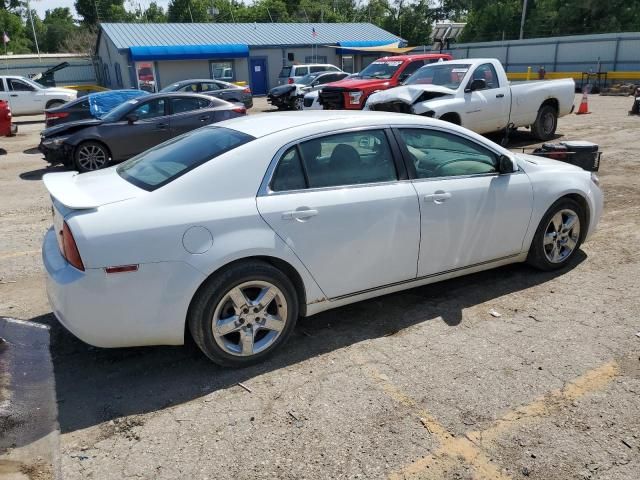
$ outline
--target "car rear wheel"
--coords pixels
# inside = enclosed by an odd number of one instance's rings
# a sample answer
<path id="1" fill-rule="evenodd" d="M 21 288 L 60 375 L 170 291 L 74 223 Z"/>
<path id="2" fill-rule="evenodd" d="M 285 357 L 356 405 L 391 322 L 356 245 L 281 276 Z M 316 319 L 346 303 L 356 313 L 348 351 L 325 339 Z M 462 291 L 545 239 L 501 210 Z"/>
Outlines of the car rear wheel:
<path id="1" fill-rule="evenodd" d="M 304 106 L 304 101 L 303 97 L 296 97 L 296 98 L 294 101 L 294 105 L 293 105 L 295 110 L 303 110 Z"/>
<path id="2" fill-rule="evenodd" d="M 550 105 L 544 105 L 539 109 L 535 123 L 531 127 L 532 132 L 535 137 L 540 140 L 548 140 L 554 137 L 557 126 L 557 120 L 558 118 L 556 109 Z"/>
<path id="3" fill-rule="evenodd" d="M 52 109 L 60 106 L 66 103 L 60 100 L 52 100 L 46 104 L 46 109 Z"/>
<path id="4" fill-rule="evenodd" d="M 569 198 L 563 198 L 554 203 L 542 219 L 534 236 L 527 259 L 528 263 L 542 270 L 549 271 L 564 267 L 576 253 L 584 238 L 586 223 L 584 210 L 576 201 Z"/>
<path id="5" fill-rule="evenodd" d="M 233 367 L 243 367 L 262 361 L 287 340 L 294 328 L 298 314 L 298 303 L 295 289 L 290 279 L 279 270 L 267 263 L 258 261 L 251 261 L 234 265 L 220 274 L 213 277 L 203 286 L 194 299 L 188 315 L 188 323 L 191 334 L 195 342 L 208 358 L 219 365 Z"/>
<path id="6" fill-rule="evenodd" d="M 89 141 L 83 143 L 76 147 L 74 157 L 76 167 L 80 173 L 97 170 L 107 167 L 109 163 L 109 154 L 107 149 L 102 143 Z"/>

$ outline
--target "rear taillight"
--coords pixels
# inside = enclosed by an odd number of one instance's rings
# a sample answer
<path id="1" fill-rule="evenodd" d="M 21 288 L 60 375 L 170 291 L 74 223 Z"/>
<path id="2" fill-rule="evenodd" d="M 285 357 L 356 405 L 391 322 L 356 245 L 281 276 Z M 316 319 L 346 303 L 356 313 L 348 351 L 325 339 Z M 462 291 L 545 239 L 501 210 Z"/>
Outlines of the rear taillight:
<path id="1" fill-rule="evenodd" d="M 63 223 L 63 229 L 59 233 L 60 238 L 59 241 L 62 247 L 62 253 L 65 259 L 73 266 L 79 270 L 84 271 L 85 269 L 80 255 L 74 238 L 66 222 Z"/>
<path id="2" fill-rule="evenodd" d="M 65 118 L 69 116 L 69 112 L 45 112 L 45 118 L 48 119 L 56 119 Z"/>
<path id="3" fill-rule="evenodd" d="M 236 107 L 232 109 L 232 111 L 241 114 L 246 114 L 246 108 L 244 107 Z"/>
<path id="4" fill-rule="evenodd" d="M 294 82 L 293 78 L 288 78 L 288 84 L 293 84 Z"/>
<path id="5" fill-rule="evenodd" d="M 251 91 L 249 87 L 245 87 L 243 91 L 243 93 L 250 94 L 251 94 Z"/>

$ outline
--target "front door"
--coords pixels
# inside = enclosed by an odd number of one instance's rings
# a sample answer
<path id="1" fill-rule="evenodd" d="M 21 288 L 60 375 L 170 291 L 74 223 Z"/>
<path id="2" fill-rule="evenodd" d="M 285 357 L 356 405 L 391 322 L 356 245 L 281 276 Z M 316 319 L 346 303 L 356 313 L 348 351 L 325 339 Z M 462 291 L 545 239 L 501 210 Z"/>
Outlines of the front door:
<path id="1" fill-rule="evenodd" d="M 418 267 L 418 276 L 425 276 L 457 269 L 521 253 L 532 210 L 533 196 L 531 184 L 526 174 L 520 171 L 509 174 L 499 174 L 497 168 L 497 155 L 472 140 L 435 129 L 398 129 L 398 138 L 415 168 L 415 179 L 413 183 L 418 194 L 421 210 L 421 240 Z"/>
<path id="2" fill-rule="evenodd" d="M 415 278 L 419 239 L 419 209 L 416 193 L 410 182 L 398 181 L 397 159 L 393 156 L 385 131 L 377 129 L 324 136 L 292 146 L 284 152 L 275 171 L 268 190 L 257 198 L 258 209 L 263 218 L 290 247 L 305 265 L 328 297 L 334 298 Z"/>
<path id="3" fill-rule="evenodd" d="M 45 97 L 42 95 L 38 95 L 36 89 L 21 79 L 8 77 L 7 82 L 9 93 L 10 106 L 13 115 L 24 115 L 41 113 L 45 107 L 44 103 Z"/>
<path id="4" fill-rule="evenodd" d="M 266 59 L 256 58 L 251 58 L 250 61 L 251 83 L 251 88 L 252 92 L 256 95 L 263 95 L 267 93 L 268 87 L 267 80 L 266 63 Z"/>

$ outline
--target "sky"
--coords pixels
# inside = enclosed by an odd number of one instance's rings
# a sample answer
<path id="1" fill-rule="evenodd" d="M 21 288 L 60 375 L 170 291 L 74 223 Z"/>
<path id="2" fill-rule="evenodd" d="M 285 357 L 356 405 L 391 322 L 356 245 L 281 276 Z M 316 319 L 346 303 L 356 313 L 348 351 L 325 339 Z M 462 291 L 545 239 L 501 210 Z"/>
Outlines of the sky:
<path id="1" fill-rule="evenodd" d="M 73 15 L 76 17 L 74 5 L 75 0 L 30 0 L 31 8 L 38 11 L 38 15 L 41 19 L 44 18 L 45 11 L 49 9 L 53 9 L 57 7 L 67 7 L 71 9 Z M 139 3 L 143 9 L 146 9 L 152 0 L 125 0 L 125 7 L 128 9 L 132 9 L 132 4 L 136 5 Z M 156 0 L 156 2 L 166 10 L 169 0 Z"/>

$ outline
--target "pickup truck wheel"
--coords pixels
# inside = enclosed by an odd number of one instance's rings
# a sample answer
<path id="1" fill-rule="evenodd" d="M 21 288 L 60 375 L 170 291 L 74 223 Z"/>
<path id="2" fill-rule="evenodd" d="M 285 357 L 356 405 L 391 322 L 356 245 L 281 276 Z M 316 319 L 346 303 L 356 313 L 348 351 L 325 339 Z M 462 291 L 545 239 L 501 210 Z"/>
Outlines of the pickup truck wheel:
<path id="1" fill-rule="evenodd" d="M 540 140 L 548 140 L 553 138 L 557 127 L 557 120 L 558 118 L 556 109 L 550 105 L 543 105 L 539 110 L 535 122 L 531 126 L 532 132 L 535 137 Z"/>
<path id="2" fill-rule="evenodd" d="M 535 233 L 527 258 L 529 264 L 541 270 L 548 271 L 554 270 L 564 267 L 575 254 L 580 247 L 585 235 L 584 228 L 586 224 L 585 217 L 586 213 L 577 202 L 569 198 L 561 198 L 552 205 L 542 219 Z"/>
<path id="3" fill-rule="evenodd" d="M 74 157 L 75 165 L 79 172 L 82 173 L 101 169 L 107 167 L 109 163 L 109 153 L 106 147 L 98 142 L 88 141 L 80 144 L 75 150 Z"/>

